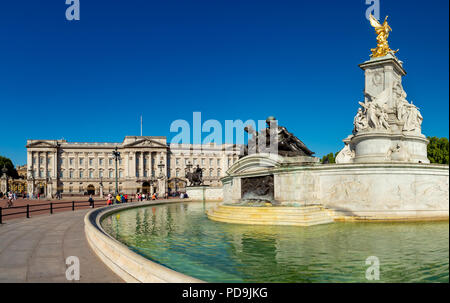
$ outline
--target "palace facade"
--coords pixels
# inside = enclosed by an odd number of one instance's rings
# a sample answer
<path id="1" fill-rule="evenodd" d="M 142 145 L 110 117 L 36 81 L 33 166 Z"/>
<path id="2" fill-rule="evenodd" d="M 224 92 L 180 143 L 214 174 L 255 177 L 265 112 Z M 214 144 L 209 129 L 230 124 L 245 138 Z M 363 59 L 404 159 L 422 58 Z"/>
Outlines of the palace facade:
<path id="1" fill-rule="evenodd" d="M 122 143 L 67 142 L 66 140 L 27 140 L 27 173 L 28 193 L 39 193 L 48 197 L 52 197 L 58 192 L 71 195 L 89 194 L 102 195 L 106 193 L 114 193 L 116 189 L 116 172 L 118 192 L 132 194 L 139 192 L 144 193 L 157 193 L 162 196 L 165 192 L 184 191 L 187 184 L 186 173 L 187 169 L 192 169 L 198 165 L 203 169 L 204 184 L 211 186 L 221 186 L 220 178 L 224 176 L 226 171 L 233 163 L 237 161 L 242 147 L 234 144 L 168 144 L 165 136 L 126 136 Z M 115 158 L 113 152 L 116 148 L 120 155 L 117 161 L 117 171 Z"/>

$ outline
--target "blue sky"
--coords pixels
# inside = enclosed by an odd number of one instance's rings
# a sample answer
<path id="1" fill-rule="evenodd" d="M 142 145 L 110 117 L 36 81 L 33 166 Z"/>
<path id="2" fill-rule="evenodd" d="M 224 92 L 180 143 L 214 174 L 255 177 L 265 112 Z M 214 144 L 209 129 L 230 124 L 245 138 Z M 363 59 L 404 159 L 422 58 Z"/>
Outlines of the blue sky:
<path id="1" fill-rule="evenodd" d="M 26 139 L 65 139 L 69 141 L 121 142 L 126 135 L 140 135 L 139 116 L 144 115 L 144 135 L 175 136 L 168 130 L 173 120 L 182 119 L 192 122 L 193 111 L 201 111 L 202 119 L 231 120 L 263 119 L 273 114 L 282 125 L 299 137 L 318 157 L 343 148 L 342 140 L 352 131 L 352 121 L 363 95 L 364 75 L 357 65 L 369 59 L 370 49 L 376 46 L 375 34 L 365 18 L 366 0 L 349 1 L 247 0 L 126 0 L 81 0 L 81 21 L 65 20 L 66 0 L 2 1 L 0 12 L 0 91 L 2 130 L 0 134 L 0 155 L 10 157 L 17 166 L 26 162 Z M 448 137 L 449 129 L 449 9 L 447 0 L 412 1 L 400 0 L 381 0 L 381 18 L 388 14 L 392 32 L 389 39 L 391 48 L 400 50 L 397 54 L 408 74 L 402 80 L 410 101 L 419 107 L 424 118 L 422 128 L 425 135 Z"/>

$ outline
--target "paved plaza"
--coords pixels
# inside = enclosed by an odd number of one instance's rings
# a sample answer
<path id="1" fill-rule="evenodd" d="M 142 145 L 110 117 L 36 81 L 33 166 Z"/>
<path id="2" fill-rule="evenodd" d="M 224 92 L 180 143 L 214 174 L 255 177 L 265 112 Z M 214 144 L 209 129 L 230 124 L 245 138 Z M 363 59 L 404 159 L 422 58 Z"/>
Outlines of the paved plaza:
<path id="1" fill-rule="evenodd" d="M 84 234 L 84 223 L 83 218 L 90 209 L 63 212 L 51 215 L 42 215 L 29 219 L 17 219 L 9 220 L 0 226 L 0 282 L 80 282 L 84 283 L 97 282 L 110 283 L 123 281 L 104 265 L 100 259 L 91 251 Z M 77 256 L 80 261 L 80 281 L 68 281 L 65 274 L 67 266 L 65 261 L 68 256 Z"/>

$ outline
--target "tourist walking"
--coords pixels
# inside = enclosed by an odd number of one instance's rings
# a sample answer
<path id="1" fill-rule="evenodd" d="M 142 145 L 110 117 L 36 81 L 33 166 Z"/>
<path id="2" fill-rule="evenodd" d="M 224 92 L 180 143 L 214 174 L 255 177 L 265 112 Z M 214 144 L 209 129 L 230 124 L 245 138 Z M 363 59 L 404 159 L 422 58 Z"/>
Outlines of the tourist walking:
<path id="1" fill-rule="evenodd" d="M 93 208 L 94 206 L 94 200 L 92 196 L 93 195 L 90 195 L 89 200 L 88 200 L 90 204 L 90 207 Z"/>
<path id="2" fill-rule="evenodd" d="M 13 206 L 13 196 L 11 192 L 9 192 L 8 197 L 7 207 L 9 208 Z"/>

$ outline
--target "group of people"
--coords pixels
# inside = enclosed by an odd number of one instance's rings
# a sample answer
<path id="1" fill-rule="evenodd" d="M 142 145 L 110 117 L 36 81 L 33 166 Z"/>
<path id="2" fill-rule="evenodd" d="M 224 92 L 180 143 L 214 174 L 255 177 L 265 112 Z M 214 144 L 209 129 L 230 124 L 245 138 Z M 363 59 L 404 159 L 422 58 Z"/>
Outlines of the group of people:
<path id="1" fill-rule="evenodd" d="M 128 194 L 119 193 L 116 195 L 109 193 L 107 196 L 107 205 L 119 204 L 128 202 L 129 198 Z M 136 193 L 135 196 L 136 201 L 140 202 L 145 201 L 155 200 L 159 199 L 158 194 L 156 192 L 152 194 L 146 193 Z M 171 196 L 175 197 L 179 196 L 181 199 L 185 198 L 189 198 L 188 197 L 187 193 L 183 193 L 175 192 L 171 194 Z M 164 199 L 168 199 L 169 197 L 169 193 L 165 193 L 164 198 Z"/>
<path id="2" fill-rule="evenodd" d="M 118 204 L 123 203 L 127 203 L 128 201 L 128 194 L 126 194 L 118 193 L 118 194 L 114 196 L 110 193 L 109 193 L 107 197 L 107 205 Z"/>
<path id="3" fill-rule="evenodd" d="M 139 201 L 143 201 L 156 200 L 158 198 L 158 194 L 157 193 L 153 193 L 152 195 L 144 193 L 136 193 L 136 200 Z"/>

